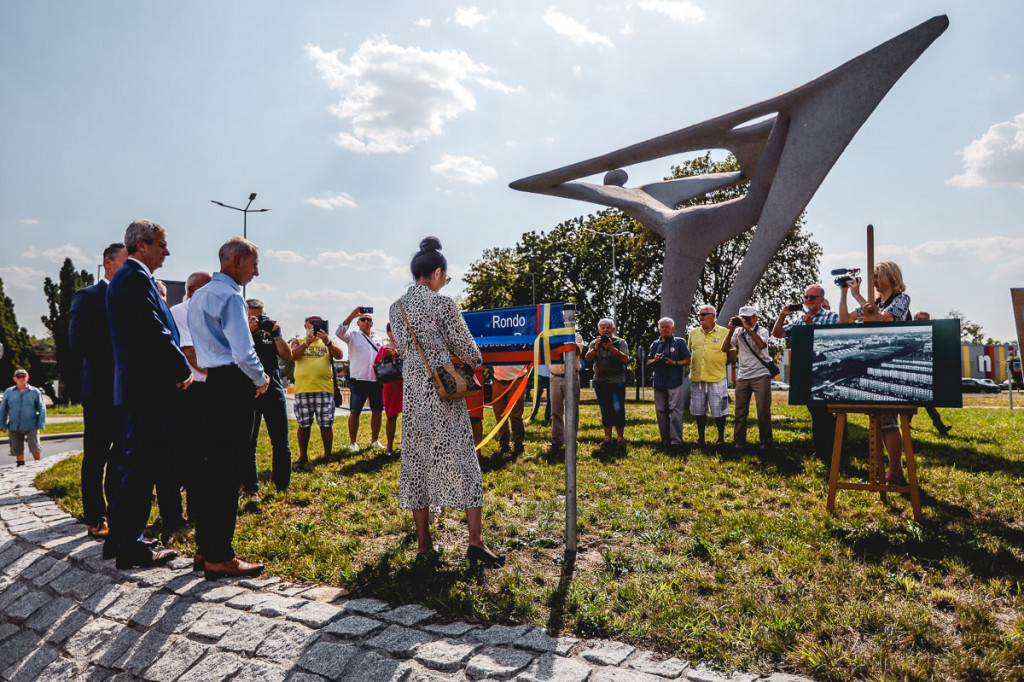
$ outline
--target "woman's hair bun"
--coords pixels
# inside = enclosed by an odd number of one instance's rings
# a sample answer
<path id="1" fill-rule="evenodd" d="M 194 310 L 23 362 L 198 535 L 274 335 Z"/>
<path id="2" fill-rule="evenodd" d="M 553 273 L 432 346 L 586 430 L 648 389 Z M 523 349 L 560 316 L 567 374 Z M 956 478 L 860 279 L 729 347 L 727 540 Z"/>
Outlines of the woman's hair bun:
<path id="1" fill-rule="evenodd" d="M 429 236 L 420 241 L 420 251 L 425 252 L 440 251 L 442 247 L 441 243 L 437 237 Z"/>

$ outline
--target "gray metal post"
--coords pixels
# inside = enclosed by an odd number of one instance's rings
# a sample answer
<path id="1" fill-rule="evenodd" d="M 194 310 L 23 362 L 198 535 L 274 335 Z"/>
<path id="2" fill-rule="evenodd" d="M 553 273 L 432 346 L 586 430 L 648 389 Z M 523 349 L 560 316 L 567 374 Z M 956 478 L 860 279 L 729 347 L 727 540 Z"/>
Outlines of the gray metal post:
<path id="1" fill-rule="evenodd" d="M 579 403 L 576 399 L 580 389 L 577 353 L 574 337 L 572 350 L 563 354 L 565 366 L 565 388 L 564 392 L 565 406 L 564 413 L 565 427 L 565 478 L 566 540 L 566 551 L 575 553 L 577 549 L 577 483 L 576 479 L 577 457 L 577 437 L 579 421 Z M 563 316 L 564 326 L 575 329 L 575 305 L 566 303 L 563 308 Z"/>
<path id="2" fill-rule="evenodd" d="M 1007 363 L 1008 391 L 1009 403 L 1009 408 L 1013 411 L 1013 371 L 1012 373 L 1013 360 L 1008 358 Z"/>

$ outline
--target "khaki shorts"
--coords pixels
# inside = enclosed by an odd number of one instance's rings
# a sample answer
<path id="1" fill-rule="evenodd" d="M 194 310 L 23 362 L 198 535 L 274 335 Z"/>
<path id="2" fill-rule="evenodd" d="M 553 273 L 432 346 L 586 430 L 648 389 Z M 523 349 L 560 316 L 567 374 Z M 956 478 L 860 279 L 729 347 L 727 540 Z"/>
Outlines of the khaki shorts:
<path id="1" fill-rule="evenodd" d="M 25 442 L 28 442 L 29 451 L 35 455 L 41 452 L 37 429 L 33 429 L 28 431 L 9 431 L 11 455 L 17 457 L 24 457 L 25 451 Z"/>

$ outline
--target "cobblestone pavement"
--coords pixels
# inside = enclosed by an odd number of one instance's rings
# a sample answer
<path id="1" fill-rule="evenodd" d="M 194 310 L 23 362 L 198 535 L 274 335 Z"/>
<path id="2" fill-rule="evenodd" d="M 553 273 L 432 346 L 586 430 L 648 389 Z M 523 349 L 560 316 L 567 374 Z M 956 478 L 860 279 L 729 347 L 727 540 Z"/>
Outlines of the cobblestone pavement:
<path id="1" fill-rule="evenodd" d="M 101 544 L 87 537 L 82 526 L 31 485 L 35 475 L 54 463 L 58 457 L 0 473 L 0 678 L 13 681 L 58 680 L 103 681 L 151 680 L 156 682 L 281 681 L 312 682 L 322 680 L 409 682 L 492 679 L 526 682 L 663 682 L 670 680 L 701 682 L 752 682 L 760 677 L 742 673 L 726 674 L 643 651 L 624 643 L 549 636 L 544 628 L 523 625 L 482 627 L 462 622 L 444 622 L 434 610 L 418 605 L 391 606 L 375 599 L 350 598 L 339 588 L 290 584 L 275 578 L 211 582 L 191 570 L 191 559 L 179 558 L 164 568 L 120 571 L 101 557 Z M 808 682 L 805 678 L 776 674 L 763 679 L 772 682 Z"/>

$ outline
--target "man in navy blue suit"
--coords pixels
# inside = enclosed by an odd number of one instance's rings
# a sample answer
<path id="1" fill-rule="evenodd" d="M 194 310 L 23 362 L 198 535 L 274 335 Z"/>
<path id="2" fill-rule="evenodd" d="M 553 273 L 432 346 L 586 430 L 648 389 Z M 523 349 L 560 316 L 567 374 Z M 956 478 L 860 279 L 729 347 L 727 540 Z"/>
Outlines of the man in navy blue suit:
<path id="1" fill-rule="evenodd" d="M 99 283 L 77 290 L 72 298 L 69 323 L 69 339 L 71 350 L 82 362 L 82 400 L 84 411 L 84 452 L 81 470 L 83 512 L 90 537 L 105 538 L 108 534 L 107 507 L 115 503 L 118 484 L 116 468 L 120 458 L 121 440 L 117 433 L 122 429 L 117 419 L 113 399 L 114 361 L 105 300 L 109 281 L 128 257 L 123 243 L 113 243 L 103 251 L 104 276 Z"/>
<path id="2" fill-rule="evenodd" d="M 128 260 L 114 275 L 107 290 L 106 302 L 114 356 L 114 403 L 124 414 L 124 453 L 117 512 L 111 531 L 118 568 L 148 567 L 165 563 L 177 556 L 177 552 L 144 542 L 142 535 L 149 518 L 152 492 L 159 473 L 166 468 L 170 452 L 169 421 L 176 391 L 187 389 L 193 379 L 191 369 L 179 346 L 177 330 L 171 314 L 156 287 L 153 274 L 170 254 L 167 245 L 167 231 L 159 224 L 146 220 L 136 220 L 127 227 L 125 238 Z"/>

